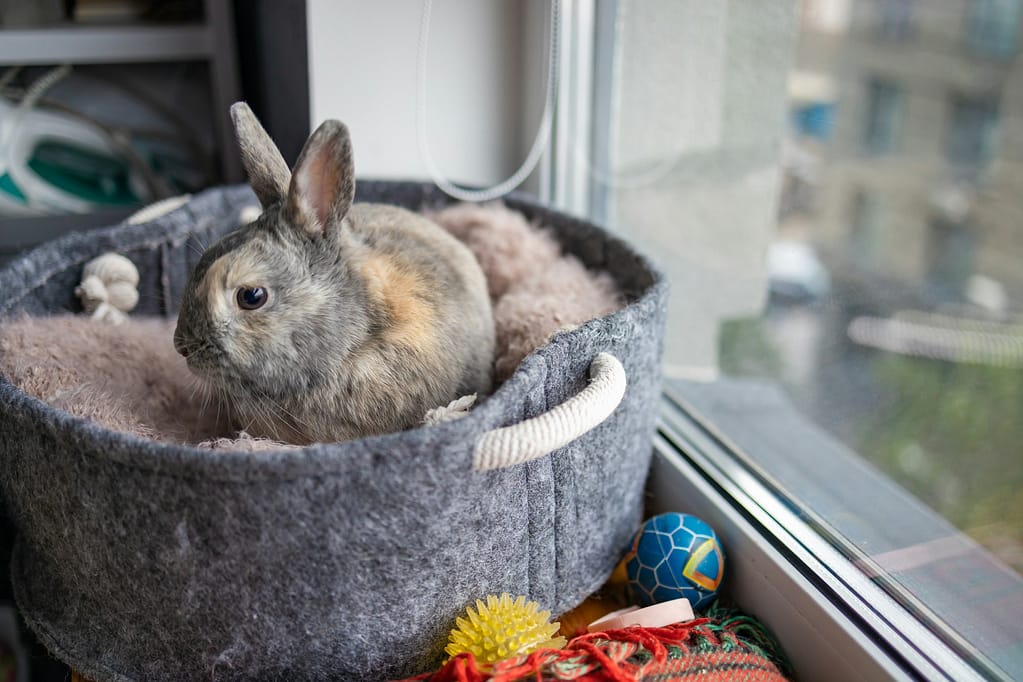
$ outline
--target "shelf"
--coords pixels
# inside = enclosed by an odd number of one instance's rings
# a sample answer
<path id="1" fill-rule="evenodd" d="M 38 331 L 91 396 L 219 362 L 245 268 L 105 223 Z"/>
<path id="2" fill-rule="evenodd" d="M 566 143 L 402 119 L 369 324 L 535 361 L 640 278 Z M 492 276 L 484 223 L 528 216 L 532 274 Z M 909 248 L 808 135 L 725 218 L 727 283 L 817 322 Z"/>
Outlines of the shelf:
<path id="1" fill-rule="evenodd" d="M 147 26 L 67 26 L 33 29 L 0 29 L 0 65 L 46 65 L 66 62 L 81 63 L 111 63 L 203 60 L 212 57 L 215 50 L 211 34 L 204 24 L 189 25 Z"/>
<path id="2" fill-rule="evenodd" d="M 205 61 L 209 67 L 209 82 L 213 112 L 212 124 L 218 141 L 222 180 L 226 182 L 240 182 L 244 177 L 238 155 L 233 142 L 232 128 L 228 112 L 230 104 L 241 99 L 240 93 L 232 5 L 232 0 L 204 0 L 205 22 L 168 24 L 149 23 L 102 25 L 66 23 L 27 29 L 0 27 L 0 68 L 19 65 L 94 64 L 139 64 L 163 62 Z"/>

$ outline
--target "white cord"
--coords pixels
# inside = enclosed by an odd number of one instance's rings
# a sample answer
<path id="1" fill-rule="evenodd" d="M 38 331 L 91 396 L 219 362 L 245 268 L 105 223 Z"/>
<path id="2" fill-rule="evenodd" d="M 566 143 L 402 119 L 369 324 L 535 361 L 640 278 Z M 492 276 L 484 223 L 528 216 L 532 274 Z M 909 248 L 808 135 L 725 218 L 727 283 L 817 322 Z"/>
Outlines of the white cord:
<path id="1" fill-rule="evenodd" d="M 432 0 L 424 0 L 418 46 L 417 69 L 417 134 L 420 156 L 431 178 L 438 187 L 447 194 L 462 201 L 477 202 L 489 201 L 504 195 L 517 187 L 533 172 L 549 142 L 556 99 L 559 61 L 560 0 L 551 0 L 550 11 L 550 30 L 545 105 L 539 129 L 529 153 L 517 171 L 505 181 L 486 189 L 470 190 L 456 186 L 443 175 L 436 165 L 430 152 L 427 137 L 427 126 L 426 83 L 429 28 Z"/>
<path id="2" fill-rule="evenodd" d="M 23 96 L 20 105 L 21 110 L 27 110 L 33 108 L 39 99 L 48 90 L 61 80 L 68 76 L 72 72 L 72 68 L 70 64 L 63 64 L 49 71 L 32 83 Z"/>
<path id="3" fill-rule="evenodd" d="M 65 64 L 54 68 L 37 79 L 24 93 L 12 116 L 10 125 L 6 129 L 6 136 L 0 143 L 5 149 L 12 142 L 15 130 L 20 126 L 26 113 L 34 107 L 36 103 L 48 89 L 71 73 L 71 65 Z M 13 74 L 10 70 L 4 74 L 4 86 L 16 74 L 19 67 L 15 67 Z"/>
<path id="4" fill-rule="evenodd" d="M 20 102 L 13 112 L 5 129 L 5 134 L 0 141 L 0 170 L 11 173 L 10 149 L 16 138 L 16 133 L 23 123 L 26 115 L 33 109 L 37 102 L 51 87 L 71 73 L 72 67 L 68 64 L 64 64 L 50 70 L 33 82 L 31 86 L 25 90 Z M 32 208 L 38 208 L 38 198 L 33 196 L 32 186 L 18 186 L 25 198 L 26 205 Z M 4 72 L 4 86 L 17 74 L 17 70 Z"/>
<path id="5" fill-rule="evenodd" d="M 12 66 L 4 71 L 3 75 L 0 78 L 0 91 L 6 88 L 20 72 L 22 68 L 21 66 Z"/>

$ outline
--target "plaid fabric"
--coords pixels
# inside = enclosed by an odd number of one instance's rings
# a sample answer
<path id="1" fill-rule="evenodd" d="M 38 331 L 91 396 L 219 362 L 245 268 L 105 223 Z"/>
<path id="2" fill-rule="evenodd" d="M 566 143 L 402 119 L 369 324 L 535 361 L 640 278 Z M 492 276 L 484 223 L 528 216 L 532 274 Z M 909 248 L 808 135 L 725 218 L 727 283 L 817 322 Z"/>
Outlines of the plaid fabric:
<path id="1" fill-rule="evenodd" d="M 562 650 L 547 649 L 499 662 L 488 668 L 479 668 L 471 654 L 460 655 L 450 660 L 438 671 L 413 678 L 405 682 L 492 682 L 573 680 L 580 682 L 673 682 L 691 680 L 702 682 L 782 682 L 787 679 L 788 665 L 776 643 L 759 623 L 745 616 L 727 615 L 719 619 L 705 618 L 661 628 L 631 628 L 587 635 L 575 638 Z"/>

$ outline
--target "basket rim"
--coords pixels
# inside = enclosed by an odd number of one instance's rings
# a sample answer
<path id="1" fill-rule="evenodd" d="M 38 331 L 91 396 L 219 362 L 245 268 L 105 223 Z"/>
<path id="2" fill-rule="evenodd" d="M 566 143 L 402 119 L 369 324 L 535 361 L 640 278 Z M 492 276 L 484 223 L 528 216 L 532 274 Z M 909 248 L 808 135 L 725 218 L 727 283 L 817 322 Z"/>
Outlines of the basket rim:
<path id="1" fill-rule="evenodd" d="M 194 479 L 257 483 L 265 480 L 286 481 L 341 472 L 353 466 L 366 466 L 366 459 L 386 460 L 387 453 L 401 453 L 401 444 L 412 437 L 419 443 L 425 433 L 437 444 L 437 459 L 455 456 L 459 465 L 471 470 L 471 450 L 464 447 L 466 440 L 476 441 L 488 430 L 507 425 L 506 408 L 514 395 L 523 395 L 545 379 L 548 357 L 574 345 L 578 339 L 641 314 L 667 297 L 668 283 L 660 268 L 632 245 L 594 223 L 553 209 L 526 195 L 512 194 L 503 200 L 507 206 L 559 228 L 565 224 L 600 237 L 610 248 L 629 254 L 652 280 L 642 293 L 619 310 L 553 336 L 548 342 L 525 357 L 511 376 L 464 417 L 455 420 L 341 442 L 256 451 L 212 450 L 194 445 L 157 440 L 118 430 L 66 412 L 26 393 L 0 374 L 0 403 L 9 420 L 21 417 L 46 430 L 57 441 L 72 441 L 89 447 L 76 449 L 77 454 L 129 468 L 178 479 Z M 127 234 L 141 236 L 155 222 L 223 196 L 225 190 L 232 194 L 250 190 L 247 185 L 213 187 L 193 196 L 188 203 L 153 221 L 134 225 L 124 223 L 83 233 L 75 232 L 39 245 L 0 268 L 0 282 L 7 279 L 17 282 L 15 271 L 33 259 L 48 255 L 57 260 L 72 247 Z M 415 181 L 363 180 L 374 191 L 403 190 L 421 194 L 424 204 L 452 203 L 434 185 Z M 166 230 L 159 239 L 129 245 L 135 249 L 171 243 L 175 236 L 190 236 L 197 230 L 189 229 L 181 235 Z M 12 289 L 13 296 L 0 312 L 0 323 L 22 296 L 43 283 Z M 63 260 L 61 269 L 47 273 L 42 282 L 69 268 L 80 266 L 92 258 L 91 254 Z M 456 445 L 445 449 L 444 442 Z"/>

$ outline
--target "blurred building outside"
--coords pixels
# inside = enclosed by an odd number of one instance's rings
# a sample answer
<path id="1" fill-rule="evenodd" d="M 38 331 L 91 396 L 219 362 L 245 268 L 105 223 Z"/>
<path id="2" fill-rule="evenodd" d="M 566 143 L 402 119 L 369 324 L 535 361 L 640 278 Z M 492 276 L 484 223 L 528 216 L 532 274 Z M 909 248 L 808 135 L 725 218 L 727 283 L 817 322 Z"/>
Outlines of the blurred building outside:
<path id="1" fill-rule="evenodd" d="M 726 324 L 722 332 L 722 365 L 724 372 L 779 380 L 803 411 L 1013 567 L 1023 573 L 1023 295 L 1023 69 L 1019 63 L 1022 0 L 802 0 L 799 45 L 789 84 L 791 136 L 784 149 L 784 173 L 777 231 L 768 259 L 771 294 L 764 316 Z"/>

